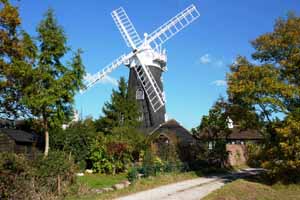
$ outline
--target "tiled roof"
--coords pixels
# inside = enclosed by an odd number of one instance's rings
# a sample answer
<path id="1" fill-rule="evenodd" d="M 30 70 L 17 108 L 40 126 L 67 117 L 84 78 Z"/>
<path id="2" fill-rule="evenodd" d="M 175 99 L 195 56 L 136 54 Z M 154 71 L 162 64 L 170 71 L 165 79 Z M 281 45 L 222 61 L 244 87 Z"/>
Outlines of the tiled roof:
<path id="1" fill-rule="evenodd" d="M 32 142 L 36 141 L 36 136 L 35 134 L 26 132 L 21 130 L 11 129 L 1 128 L 0 131 L 0 133 L 6 134 L 8 136 L 12 139 L 16 141 L 17 142 L 23 142 L 34 143 Z"/>
<path id="2" fill-rule="evenodd" d="M 195 140 L 189 131 L 179 124 L 176 120 L 172 119 L 171 119 L 160 126 L 155 132 L 156 133 L 172 133 L 176 135 L 181 141 L 181 142 L 188 143 L 192 142 Z"/>
<path id="3" fill-rule="evenodd" d="M 217 133 L 217 134 L 215 137 L 212 132 L 207 131 L 203 131 L 198 134 L 198 138 L 203 139 L 207 139 L 211 138 L 216 137 L 220 139 L 224 139 L 241 140 L 260 140 L 264 138 L 262 134 L 258 130 L 252 129 L 246 129 L 232 128 L 234 129 L 229 129 L 230 132 L 227 134 L 224 132 Z"/>

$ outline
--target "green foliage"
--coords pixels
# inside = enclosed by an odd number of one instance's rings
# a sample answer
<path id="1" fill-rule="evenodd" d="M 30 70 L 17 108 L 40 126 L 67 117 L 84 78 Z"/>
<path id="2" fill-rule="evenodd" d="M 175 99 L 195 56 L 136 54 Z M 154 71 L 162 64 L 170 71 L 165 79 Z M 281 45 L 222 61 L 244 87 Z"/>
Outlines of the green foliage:
<path id="1" fill-rule="evenodd" d="M 32 172 L 29 163 L 24 156 L 19 156 L 15 154 L 3 153 L 1 153 L 0 156 L 1 157 L 0 164 L 0 198 L 3 199 L 28 199 L 27 195 L 31 189 L 29 188 L 30 178 L 29 178 Z"/>
<path id="2" fill-rule="evenodd" d="M 0 1 L 0 27 L 1 31 L 0 38 L 0 105 L 0 118 L 12 119 L 21 116 L 25 116 L 31 113 L 22 103 L 23 91 L 31 80 L 32 72 L 32 62 L 33 64 L 36 53 L 36 49 L 30 36 L 24 31 L 20 29 L 21 21 L 17 7 L 12 6 L 8 1 Z"/>
<path id="3" fill-rule="evenodd" d="M 179 161 L 179 157 L 178 152 L 174 144 L 166 143 L 164 142 L 159 144 L 156 154 L 159 158 L 168 163 L 175 163 Z"/>
<path id="4" fill-rule="evenodd" d="M 281 127 L 276 128 L 276 141 L 268 145 L 263 153 L 265 157 L 262 164 L 263 167 L 268 169 L 268 172 L 273 181 L 291 182 L 298 183 L 300 182 L 300 121 L 300 116 L 288 116 L 283 123 Z"/>
<path id="5" fill-rule="evenodd" d="M 113 174 L 123 172 L 129 169 L 131 163 L 139 160 L 146 145 L 144 135 L 136 129 L 139 123 L 138 119 L 139 113 L 137 104 L 128 90 L 126 80 L 122 77 L 121 77 L 117 91 L 113 90 L 111 97 L 111 102 L 106 102 L 103 108 L 104 116 L 95 122 L 96 130 L 102 133 L 93 141 L 91 146 L 90 159 L 91 159 L 94 171 L 104 173 L 111 173 Z"/>
<path id="6" fill-rule="evenodd" d="M 81 58 L 81 50 L 75 52 L 73 58 L 67 64 L 63 64 L 62 60 L 69 50 L 66 43 L 67 39 L 63 30 L 58 24 L 55 18 L 52 10 L 48 10 L 43 19 L 37 28 L 38 36 L 36 42 L 24 31 L 20 29 L 21 21 L 17 8 L 9 4 L 8 1 L 1 1 L 0 21 L 1 31 L 0 37 L 1 41 L 0 52 L 0 117 L 7 118 L 19 117 L 19 115 L 40 118 L 45 134 L 45 155 L 48 151 L 48 131 L 49 127 L 55 124 L 56 126 L 67 120 L 72 113 L 72 109 L 75 92 L 83 87 L 82 79 L 84 74 L 84 69 Z"/>
<path id="7" fill-rule="evenodd" d="M 300 114 L 299 110 L 300 106 L 300 44 L 300 18 L 293 14 L 285 18 L 279 18 L 275 24 L 273 32 L 267 33 L 260 36 L 252 42 L 255 51 L 252 55 L 253 59 L 259 61 L 259 64 L 253 64 L 243 57 L 238 57 L 235 63 L 231 67 L 231 72 L 228 76 L 228 91 L 231 101 L 236 102 L 240 105 L 256 111 L 259 115 L 260 122 L 263 126 L 263 130 L 267 135 L 268 140 L 261 154 L 263 167 L 267 168 L 272 179 L 276 181 L 282 181 L 295 182 L 299 181 L 299 154 L 298 156 L 300 142 L 299 138 L 300 132 L 299 125 Z M 281 119 L 277 118 L 278 114 L 282 115 Z"/>
<path id="8" fill-rule="evenodd" d="M 231 100 L 233 99 L 226 100 L 221 96 L 215 103 L 209 111 L 209 114 L 202 117 L 200 125 L 197 127 L 192 129 L 192 133 L 197 136 L 201 132 L 205 131 L 210 133 L 211 136 L 216 136 L 217 133 L 228 132 L 228 117 L 233 120 L 234 124 L 239 126 L 239 128 L 256 128 L 258 129 L 262 126 L 259 122 L 259 118 L 255 112 L 255 110 L 243 104 L 235 99 L 236 101 Z"/>
<path id="9" fill-rule="evenodd" d="M 6 171 L 13 174 L 20 175 L 23 173 L 26 173 L 30 171 L 30 169 L 29 164 L 27 160 L 23 155 L 19 155 L 7 153 L 1 153 L 0 167 L 0 171 Z"/>
<path id="10" fill-rule="evenodd" d="M 137 102 L 135 100 L 130 91 L 128 91 L 128 87 L 124 77 L 121 77 L 119 81 L 118 90 L 113 90 L 112 93 L 110 102 L 106 102 L 102 110 L 104 115 L 103 117 L 96 121 L 97 130 L 106 134 L 111 133 L 114 128 L 119 127 L 123 127 L 136 128 L 139 124 L 138 118 L 140 114 L 139 113 Z"/>
<path id="11" fill-rule="evenodd" d="M 219 133 L 228 129 L 227 124 L 227 118 L 228 116 L 226 112 L 226 103 L 223 98 L 220 98 L 209 111 L 209 115 L 207 116 L 203 116 L 201 122 L 199 129 L 202 130 L 207 129 L 213 133 L 214 135 Z"/>
<path id="12" fill-rule="evenodd" d="M 137 132 L 133 129 L 121 129 L 114 130 L 114 134 L 110 135 L 106 135 L 100 134 L 96 137 L 91 145 L 91 149 L 90 158 L 93 164 L 94 171 L 104 173 L 110 173 L 114 174 L 126 171 L 130 166 L 132 162 L 138 161 L 140 157 L 140 153 L 141 153 L 144 147 L 144 139 L 142 134 Z"/>
<path id="13" fill-rule="evenodd" d="M 284 93 L 289 93 L 289 87 L 284 82 L 280 81 L 280 77 L 279 70 L 273 66 L 269 64 L 264 64 L 261 66 L 257 66 L 250 63 L 244 58 L 241 57 L 237 59 L 237 63 L 231 67 L 233 73 L 228 75 L 229 86 L 228 91 L 231 96 L 231 100 L 250 107 L 250 106 L 254 109 L 260 114 L 260 118 L 268 122 L 272 121 L 271 117 L 274 116 L 274 113 L 287 113 L 287 110 L 283 101 L 282 100 Z"/>
<path id="14" fill-rule="evenodd" d="M 227 164 L 229 152 L 226 149 L 226 140 L 222 139 L 218 139 L 220 140 L 216 140 L 213 146 L 213 149 L 208 151 L 206 154 L 206 159 L 204 160 L 208 160 L 208 164 L 211 166 L 223 168 L 226 167 L 226 162 Z"/>
<path id="15" fill-rule="evenodd" d="M 226 150 L 226 140 L 221 138 L 226 138 L 230 131 L 227 124 L 229 116 L 233 116 L 233 113 L 229 113 L 230 104 L 226 102 L 223 98 L 220 98 L 213 106 L 209 111 L 209 116 L 202 116 L 201 124 L 196 128 L 195 135 L 200 136 L 197 134 L 206 134 L 206 139 L 201 141 L 202 142 L 208 143 L 208 142 L 212 144 L 212 149 L 208 149 L 208 146 L 198 153 L 198 160 L 203 162 L 207 162 L 208 165 L 212 165 L 216 167 L 225 167 L 228 156 L 228 152 Z"/>
<path id="16" fill-rule="evenodd" d="M 53 152 L 49 152 L 49 156 L 45 159 L 41 156 L 33 160 L 29 160 L 23 156 L 10 153 L 1 153 L 0 168 L 0 199 L 49 199 L 58 199 L 57 186 L 58 176 L 60 177 L 61 185 L 61 194 L 63 195 L 67 191 L 67 187 L 74 182 L 74 175 L 76 167 L 70 157 L 62 152 Z"/>
<path id="17" fill-rule="evenodd" d="M 136 167 L 132 167 L 128 172 L 127 177 L 128 180 L 132 183 L 136 181 L 139 177 L 138 178 L 139 173 L 138 169 Z"/>
<path id="18" fill-rule="evenodd" d="M 73 180 L 76 168 L 74 164 L 74 160 L 73 160 L 72 156 L 71 156 L 64 152 L 58 151 L 51 151 L 47 157 L 45 158 L 42 156 L 36 159 L 34 163 L 32 164 L 35 169 L 35 175 L 38 177 L 55 177 L 59 175 L 64 179 Z"/>
<path id="19" fill-rule="evenodd" d="M 34 116 L 41 117 L 43 124 L 43 128 L 45 132 L 45 155 L 47 155 L 49 143 L 48 136 L 48 130 L 52 123 L 59 125 L 64 121 L 68 120 L 72 113 L 72 104 L 74 100 L 75 92 L 83 87 L 82 79 L 84 74 L 84 68 L 81 59 L 81 52 L 79 49 L 74 55 L 74 56 L 70 62 L 64 65 L 62 59 L 69 49 L 66 44 L 67 39 L 63 30 L 58 24 L 55 18 L 52 10 L 48 10 L 44 18 L 40 23 L 37 29 L 38 33 L 38 53 L 36 59 L 36 65 L 33 70 L 32 82 L 29 87 L 26 88 L 24 102 Z"/>
<path id="20" fill-rule="evenodd" d="M 264 159 L 263 145 L 261 144 L 254 144 L 248 143 L 247 146 L 247 154 L 248 156 L 247 161 L 247 165 L 249 165 L 251 167 L 261 167 L 261 164 Z"/>
<path id="21" fill-rule="evenodd" d="M 160 157 L 156 154 L 150 149 L 146 149 L 145 153 L 144 154 L 142 165 L 138 167 L 137 168 L 140 173 L 143 174 L 143 177 L 156 176 L 162 173 L 167 172 L 180 172 L 185 171 L 188 169 L 187 165 L 175 158 L 170 158 L 165 160 Z"/>
<path id="22" fill-rule="evenodd" d="M 93 164 L 93 169 L 95 172 L 106 173 L 111 173 L 115 172 L 114 163 L 112 163 L 114 160 L 108 156 L 107 150 L 106 146 L 107 140 L 104 136 L 97 136 L 97 137 L 93 142 L 91 145 L 91 149 L 90 158 Z"/>
<path id="23" fill-rule="evenodd" d="M 94 138 L 95 138 L 97 134 L 95 129 L 93 120 L 89 118 L 85 120 L 77 122 L 73 122 L 69 127 L 64 130 L 60 128 L 57 128 L 50 130 L 50 149 L 56 149 L 61 150 L 70 153 L 74 157 L 75 161 L 79 165 L 81 169 L 86 169 L 87 165 L 88 158 L 90 154 L 90 147 Z"/>
<path id="24" fill-rule="evenodd" d="M 256 108 L 256 109 L 267 122 L 272 122 L 274 118 L 274 114 L 277 113 L 287 114 L 296 110 L 300 105 L 299 96 L 300 92 L 299 71 L 299 62 L 300 58 L 299 54 L 300 50 L 299 46 L 300 42 L 299 37 L 299 30 L 300 18 L 292 15 L 291 15 L 286 19 L 279 19 L 276 23 L 273 32 L 262 35 L 252 42 L 253 45 L 256 51 L 252 55 L 254 59 L 259 60 L 262 64 L 256 65 L 251 63 L 243 57 L 238 57 L 235 64 L 231 66 L 231 72 L 228 76 L 228 92 L 233 100 L 238 100 L 242 103 Z"/>

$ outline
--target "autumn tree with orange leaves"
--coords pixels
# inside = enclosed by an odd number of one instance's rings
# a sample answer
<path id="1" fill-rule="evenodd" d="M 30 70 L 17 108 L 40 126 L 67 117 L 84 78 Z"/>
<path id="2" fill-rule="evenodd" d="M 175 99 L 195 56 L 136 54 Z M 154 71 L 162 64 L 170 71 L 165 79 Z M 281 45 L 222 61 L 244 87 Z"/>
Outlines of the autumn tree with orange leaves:
<path id="1" fill-rule="evenodd" d="M 279 178 L 291 182 L 295 182 L 300 180 L 300 17 L 290 14 L 285 18 L 281 18 L 276 21 L 273 32 L 267 33 L 260 36 L 252 42 L 255 52 L 251 55 L 255 62 L 252 62 L 241 56 L 237 58 L 235 63 L 231 67 L 231 72 L 227 75 L 229 100 L 234 103 L 250 109 L 255 109 L 258 114 L 263 125 L 263 130 L 268 138 L 265 151 L 265 160 L 261 165 L 269 170 L 270 174 L 276 181 Z"/>

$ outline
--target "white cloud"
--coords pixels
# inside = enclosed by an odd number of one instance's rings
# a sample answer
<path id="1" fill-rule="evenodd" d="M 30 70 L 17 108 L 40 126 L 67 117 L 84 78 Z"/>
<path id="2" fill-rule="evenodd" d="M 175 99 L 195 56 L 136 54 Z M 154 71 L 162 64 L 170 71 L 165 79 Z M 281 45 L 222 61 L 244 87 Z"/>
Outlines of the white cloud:
<path id="1" fill-rule="evenodd" d="M 206 55 L 201 56 L 199 62 L 202 64 L 207 64 L 211 63 L 212 59 L 211 61 L 211 56 L 208 54 L 204 54 Z"/>
<path id="2" fill-rule="evenodd" d="M 199 60 L 200 65 L 201 64 L 204 64 L 213 66 L 220 67 L 224 66 L 224 61 L 221 59 L 216 58 L 207 53 L 207 54 L 202 55 Z"/>
<path id="3" fill-rule="evenodd" d="M 226 81 L 222 80 L 216 80 L 210 83 L 217 86 L 226 86 L 227 85 Z"/>
<path id="4" fill-rule="evenodd" d="M 114 78 L 111 77 L 107 75 L 106 76 L 102 78 L 102 79 L 98 81 L 98 83 L 107 84 L 111 84 L 115 86 L 119 85 L 118 84 L 118 81 Z M 85 82 L 87 83 L 93 81 L 94 79 L 93 75 L 89 74 L 91 73 L 86 73 L 86 75 L 84 77 Z"/>
<path id="5" fill-rule="evenodd" d="M 221 60 L 217 60 L 215 63 L 216 66 L 220 67 L 224 65 L 224 62 Z"/>

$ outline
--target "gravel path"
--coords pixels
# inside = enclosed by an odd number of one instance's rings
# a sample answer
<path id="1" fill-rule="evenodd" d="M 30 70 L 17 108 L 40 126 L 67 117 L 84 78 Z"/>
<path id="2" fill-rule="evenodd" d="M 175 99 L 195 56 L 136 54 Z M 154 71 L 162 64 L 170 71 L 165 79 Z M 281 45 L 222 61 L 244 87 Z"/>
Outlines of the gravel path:
<path id="1" fill-rule="evenodd" d="M 203 177 L 171 184 L 162 186 L 152 189 L 140 192 L 123 197 L 118 198 L 115 200 L 161 200 L 159 199 L 166 200 L 198 200 L 207 195 L 211 192 L 215 190 L 220 188 L 228 182 L 241 177 L 252 175 L 259 173 L 261 169 L 250 168 L 229 175 L 215 176 L 207 177 Z"/>

